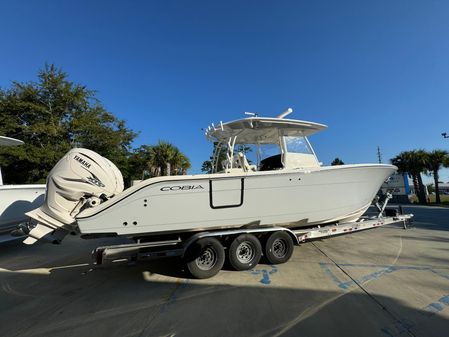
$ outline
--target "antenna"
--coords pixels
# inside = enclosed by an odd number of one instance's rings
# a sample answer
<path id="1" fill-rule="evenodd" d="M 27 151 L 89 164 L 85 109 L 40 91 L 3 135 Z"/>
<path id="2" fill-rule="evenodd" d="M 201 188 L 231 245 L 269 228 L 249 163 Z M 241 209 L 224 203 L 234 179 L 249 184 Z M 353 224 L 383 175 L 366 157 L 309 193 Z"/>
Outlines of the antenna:
<path id="1" fill-rule="evenodd" d="M 281 119 L 285 117 L 294 111 L 293 110 L 292 108 L 288 108 L 288 109 L 276 117 L 277 118 Z"/>
<path id="2" fill-rule="evenodd" d="M 256 117 L 259 115 L 257 113 L 249 112 L 244 112 L 245 115 L 254 116 L 252 117 Z"/>
<path id="3" fill-rule="evenodd" d="M 377 148 L 377 155 L 379 164 L 383 163 L 382 162 L 382 156 L 380 151 L 380 147 L 378 145 Z"/>

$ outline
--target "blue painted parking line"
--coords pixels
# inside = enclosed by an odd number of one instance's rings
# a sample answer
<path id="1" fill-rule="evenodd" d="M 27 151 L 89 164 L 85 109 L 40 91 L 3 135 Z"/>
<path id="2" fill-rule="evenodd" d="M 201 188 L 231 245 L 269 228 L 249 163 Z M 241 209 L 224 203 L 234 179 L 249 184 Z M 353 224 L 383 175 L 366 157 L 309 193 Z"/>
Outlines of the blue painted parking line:
<path id="1" fill-rule="evenodd" d="M 380 329 L 382 333 L 386 336 L 391 337 L 395 337 L 400 336 L 409 335 L 410 329 L 414 327 L 414 323 L 410 321 L 405 319 L 400 319 L 402 320 L 398 320 L 391 324 L 387 326 Z"/>
<path id="2" fill-rule="evenodd" d="M 448 306 L 449 306 L 449 295 L 446 295 L 439 299 L 439 303 L 440 302 Z"/>
<path id="3" fill-rule="evenodd" d="M 424 310 L 428 312 L 429 314 L 433 314 L 442 310 L 443 310 L 444 307 L 443 306 L 441 303 L 434 302 L 425 307 Z"/>
<path id="4" fill-rule="evenodd" d="M 445 309 L 445 307 L 449 306 L 449 295 L 445 295 L 436 301 L 431 303 L 423 309 L 429 316 L 433 315 Z"/>
<path id="5" fill-rule="evenodd" d="M 392 268 L 384 268 L 384 269 L 365 275 L 357 279 L 355 279 L 355 281 L 351 280 L 343 283 L 340 283 L 339 286 L 340 288 L 347 289 L 357 283 L 359 284 L 363 284 L 374 279 L 377 279 L 383 275 L 387 273 L 391 273 L 395 270 Z"/>
<path id="6" fill-rule="evenodd" d="M 354 267 L 358 267 L 371 268 L 369 267 L 382 268 L 379 270 L 371 273 L 354 280 L 344 281 L 339 280 L 337 276 L 333 273 L 330 267 L 335 266 L 333 263 L 329 263 L 319 262 L 320 266 L 328 277 L 340 288 L 346 290 L 353 286 L 357 283 L 362 284 L 368 281 L 379 278 L 386 273 L 390 273 L 396 270 L 391 266 L 379 265 L 343 264 L 338 264 L 341 266 Z"/>
<path id="7" fill-rule="evenodd" d="M 415 323 L 411 321 L 405 319 L 401 319 L 381 329 L 382 333 L 386 336 L 391 337 L 396 337 L 403 336 L 409 332 L 411 328 L 416 328 L 419 324 L 419 322 Z M 449 295 L 445 295 L 439 299 L 435 302 L 430 303 L 430 304 L 423 308 L 423 314 L 428 317 L 432 316 L 440 312 L 449 306 Z"/>
<path id="8" fill-rule="evenodd" d="M 270 265 L 271 269 L 272 270 L 264 269 L 255 269 L 248 271 L 253 275 L 260 275 L 263 277 L 258 281 L 262 284 L 267 285 L 271 284 L 271 280 L 270 276 L 278 271 L 277 267 L 273 265 Z"/>
<path id="9" fill-rule="evenodd" d="M 329 278 L 342 289 L 347 289 L 347 285 L 343 285 L 343 282 L 339 280 L 337 276 L 333 273 L 329 267 L 332 264 L 321 262 L 320 261 L 320 266 Z"/>
<path id="10" fill-rule="evenodd" d="M 363 284 L 367 282 L 372 280 L 377 279 L 386 274 L 391 273 L 402 270 L 406 270 L 427 271 L 434 273 L 439 276 L 449 280 L 449 275 L 443 273 L 439 271 L 435 270 L 430 266 L 415 266 L 393 265 L 387 265 L 383 264 L 379 265 L 375 264 L 361 264 L 339 263 L 338 265 L 341 267 L 371 268 L 379 268 L 381 269 L 376 271 L 355 279 L 344 282 L 338 279 L 338 278 L 332 270 L 331 267 L 335 267 L 335 263 L 330 263 L 320 262 L 319 264 L 325 273 L 339 288 L 344 289 L 348 289 L 356 284 Z"/>
<path id="11" fill-rule="evenodd" d="M 319 265 L 327 276 L 340 288 L 346 290 L 358 284 L 363 284 L 371 280 L 377 279 L 386 274 L 392 273 L 403 270 L 409 270 L 429 272 L 433 273 L 438 276 L 443 278 L 449 281 L 449 275 L 440 270 L 436 270 L 430 266 L 379 265 L 375 264 L 360 264 L 340 263 L 337 265 L 341 267 L 370 268 L 379 268 L 381 269 L 355 279 L 343 282 L 335 274 L 331 269 L 336 267 L 334 263 L 330 263 L 320 262 Z M 402 318 L 381 329 L 381 331 L 385 336 L 392 337 L 398 337 L 408 333 L 416 324 L 408 320 Z M 449 293 L 421 309 L 424 316 L 431 316 L 444 310 L 449 306 Z"/>

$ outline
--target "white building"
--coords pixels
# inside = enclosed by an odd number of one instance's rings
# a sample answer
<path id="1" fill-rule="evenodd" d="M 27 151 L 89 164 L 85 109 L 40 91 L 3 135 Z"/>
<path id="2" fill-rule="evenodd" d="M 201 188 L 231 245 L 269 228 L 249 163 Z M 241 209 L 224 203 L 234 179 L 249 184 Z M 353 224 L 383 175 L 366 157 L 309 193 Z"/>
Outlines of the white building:
<path id="1" fill-rule="evenodd" d="M 449 194 L 449 182 L 447 183 L 441 183 L 439 184 L 439 188 L 440 194 Z"/>

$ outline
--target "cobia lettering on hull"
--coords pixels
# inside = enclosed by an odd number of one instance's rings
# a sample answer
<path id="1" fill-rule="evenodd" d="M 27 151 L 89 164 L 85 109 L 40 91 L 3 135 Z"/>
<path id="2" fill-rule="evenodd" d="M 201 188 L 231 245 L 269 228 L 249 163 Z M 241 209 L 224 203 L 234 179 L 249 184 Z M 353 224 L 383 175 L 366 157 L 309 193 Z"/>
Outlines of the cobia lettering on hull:
<path id="1" fill-rule="evenodd" d="M 174 185 L 176 186 L 165 186 L 159 189 L 162 191 L 178 191 L 183 190 L 181 191 L 188 190 L 192 190 L 205 189 L 200 185 L 186 185 L 180 186 Z"/>

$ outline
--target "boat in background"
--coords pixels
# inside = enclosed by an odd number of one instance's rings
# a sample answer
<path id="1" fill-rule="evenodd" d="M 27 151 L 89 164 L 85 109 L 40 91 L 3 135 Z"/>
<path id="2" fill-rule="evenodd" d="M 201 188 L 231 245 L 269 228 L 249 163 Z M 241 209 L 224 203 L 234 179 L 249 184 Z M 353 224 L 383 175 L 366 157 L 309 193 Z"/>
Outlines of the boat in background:
<path id="1" fill-rule="evenodd" d="M 3 185 L 3 179 L 0 168 L 0 242 L 16 238 L 9 235 L 21 223 L 27 222 L 28 218 L 25 213 L 43 204 L 45 197 L 45 192 L 46 188 L 45 184 L 30 184 L 8 185 Z M 18 146 L 23 144 L 22 141 L 12 138 L 0 136 L 0 146 Z"/>

